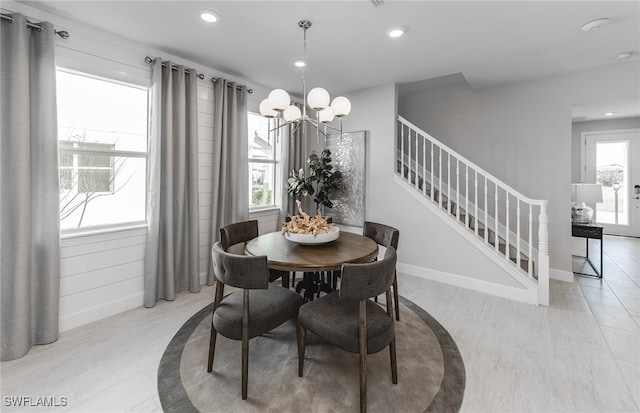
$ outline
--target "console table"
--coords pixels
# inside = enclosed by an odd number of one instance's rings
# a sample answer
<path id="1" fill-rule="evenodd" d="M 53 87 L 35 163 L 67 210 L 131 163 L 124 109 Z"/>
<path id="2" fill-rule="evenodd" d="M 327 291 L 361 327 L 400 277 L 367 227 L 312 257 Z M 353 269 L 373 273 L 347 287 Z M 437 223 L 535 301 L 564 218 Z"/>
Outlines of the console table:
<path id="1" fill-rule="evenodd" d="M 592 222 L 587 224 L 572 223 L 572 236 L 586 238 L 586 257 L 587 261 L 596 273 L 598 278 L 603 278 L 603 226 L 595 222 Z M 589 257 L 589 239 L 600 239 L 600 270 L 597 269 Z M 594 276 L 590 274 L 578 273 L 583 275 Z"/>

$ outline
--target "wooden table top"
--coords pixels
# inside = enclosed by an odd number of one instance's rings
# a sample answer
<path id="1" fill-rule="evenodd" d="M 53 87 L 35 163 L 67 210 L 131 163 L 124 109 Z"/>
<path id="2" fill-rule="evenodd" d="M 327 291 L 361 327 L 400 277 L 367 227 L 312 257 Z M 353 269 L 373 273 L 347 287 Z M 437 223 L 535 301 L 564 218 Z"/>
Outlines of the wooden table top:
<path id="1" fill-rule="evenodd" d="M 343 263 L 358 263 L 371 262 L 378 254 L 378 246 L 376 242 L 361 235 L 341 231 L 337 240 L 328 243 L 317 245 L 302 245 L 289 241 L 279 232 L 268 233 L 253 239 L 246 244 L 245 252 L 250 255 L 258 256 L 263 255 L 267 256 L 269 268 L 277 270 L 292 271 L 305 271 L 309 272 L 322 271 L 333 271 L 340 270 Z"/>

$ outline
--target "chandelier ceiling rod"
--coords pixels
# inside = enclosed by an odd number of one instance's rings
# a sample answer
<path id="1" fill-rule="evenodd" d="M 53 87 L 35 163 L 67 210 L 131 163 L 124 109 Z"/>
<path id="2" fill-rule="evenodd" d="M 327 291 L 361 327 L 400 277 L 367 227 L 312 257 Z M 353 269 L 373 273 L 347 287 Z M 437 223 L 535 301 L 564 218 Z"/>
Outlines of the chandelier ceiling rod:
<path id="1" fill-rule="evenodd" d="M 303 62 L 304 64 L 302 68 L 302 75 L 303 97 L 303 104 L 302 117 L 306 116 L 306 78 L 307 56 L 307 38 L 306 34 L 307 30 L 312 26 L 312 22 L 308 20 L 301 20 L 297 23 L 303 30 Z"/>

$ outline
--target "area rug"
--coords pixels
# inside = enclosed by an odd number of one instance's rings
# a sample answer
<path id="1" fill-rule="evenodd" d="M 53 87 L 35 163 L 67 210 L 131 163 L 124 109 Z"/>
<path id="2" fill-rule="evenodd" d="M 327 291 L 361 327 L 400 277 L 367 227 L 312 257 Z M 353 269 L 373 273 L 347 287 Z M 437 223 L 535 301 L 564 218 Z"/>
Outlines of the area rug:
<path id="1" fill-rule="evenodd" d="M 161 360 L 158 372 L 158 392 L 164 412 L 342 412 L 359 410 L 359 378 L 358 355 L 347 352 L 323 342 L 312 334 L 308 334 L 303 378 L 297 376 L 297 351 L 294 322 L 290 321 L 267 334 L 250 340 L 248 400 L 241 400 L 241 343 L 218 335 L 213 373 L 206 373 L 212 304 L 192 316 L 181 328 L 170 342 Z M 465 371 L 462 358 L 454 341 L 445 329 L 428 313 L 413 303 L 401 297 L 401 321 L 396 323 L 396 334 L 398 369 L 398 385 L 392 383 L 388 349 L 368 356 L 368 412 L 458 412 L 461 406 L 465 385 Z"/>

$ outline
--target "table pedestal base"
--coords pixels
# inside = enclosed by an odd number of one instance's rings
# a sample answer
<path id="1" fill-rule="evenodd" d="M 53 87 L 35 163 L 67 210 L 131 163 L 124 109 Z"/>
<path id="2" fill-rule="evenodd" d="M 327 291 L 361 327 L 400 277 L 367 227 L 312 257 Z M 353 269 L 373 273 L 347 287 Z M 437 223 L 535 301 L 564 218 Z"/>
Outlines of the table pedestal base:
<path id="1" fill-rule="evenodd" d="M 304 272 L 303 278 L 296 286 L 296 292 L 301 294 L 304 290 L 303 297 L 305 302 L 311 301 L 315 298 L 319 298 L 321 292 L 330 293 L 334 290 L 330 284 L 324 279 L 326 273 L 329 277 L 333 276 L 331 272 L 324 273 L 316 272 Z"/>

